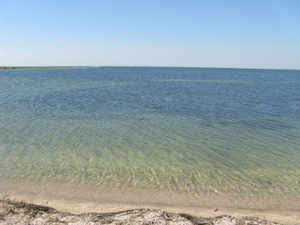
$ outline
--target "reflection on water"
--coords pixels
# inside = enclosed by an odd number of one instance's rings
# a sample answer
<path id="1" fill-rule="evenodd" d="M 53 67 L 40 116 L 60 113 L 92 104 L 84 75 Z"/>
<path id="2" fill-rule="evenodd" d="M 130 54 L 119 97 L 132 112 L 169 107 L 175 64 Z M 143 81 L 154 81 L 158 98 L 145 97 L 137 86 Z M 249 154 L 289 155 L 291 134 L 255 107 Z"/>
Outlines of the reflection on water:
<path id="1" fill-rule="evenodd" d="M 300 196 L 300 71 L 242 70 L 217 69 L 151 68 L 96 68 L 77 70 L 0 70 L 0 177 L 21 183 L 54 184 L 66 184 L 76 187 L 99 190 L 110 188 L 117 191 L 136 190 L 158 191 L 201 198 L 213 195 L 221 197 L 232 194 L 236 196 L 257 196 L 268 197 L 282 201 L 291 196 Z"/>

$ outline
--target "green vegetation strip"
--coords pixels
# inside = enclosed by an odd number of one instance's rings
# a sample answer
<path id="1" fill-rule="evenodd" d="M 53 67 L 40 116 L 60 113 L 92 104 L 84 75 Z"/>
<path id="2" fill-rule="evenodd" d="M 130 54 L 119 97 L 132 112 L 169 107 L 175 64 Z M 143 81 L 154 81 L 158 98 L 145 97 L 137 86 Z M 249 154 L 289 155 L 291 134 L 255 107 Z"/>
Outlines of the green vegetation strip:
<path id="1" fill-rule="evenodd" d="M 80 69 L 85 67 L 68 66 L 56 67 L 52 66 L 54 67 L 20 67 L 18 66 L 14 67 L 4 66 L 0 66 L 0 69 Z"/>

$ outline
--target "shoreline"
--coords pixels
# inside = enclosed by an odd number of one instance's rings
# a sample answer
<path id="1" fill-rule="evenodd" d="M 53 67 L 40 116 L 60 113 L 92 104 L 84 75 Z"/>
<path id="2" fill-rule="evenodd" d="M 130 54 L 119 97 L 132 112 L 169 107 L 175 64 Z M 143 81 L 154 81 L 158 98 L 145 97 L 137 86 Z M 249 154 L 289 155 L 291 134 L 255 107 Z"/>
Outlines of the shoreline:
<path id="1" fill-rule="evenodd" d="M 27 69 L 82 69 L 86 67 L 74 66 L 68 66 L 56 67 L 57 66 L 50 67 L 52 66 L 48 67 L 38 67 L 32 66 L 34 67 L 27 66 L 29 67 L 25 66 L 26 67 L 18 66 L 0 66 L 0 70 L 10 70 Z"/>
<path id="2" fill-rule="evenodd" d="M 296 225 L 300 223 L 300 216 L 299 211 L 268 210 L 256 209 L 227 208 L 225 207 L 215 208 L 205 207 L 187 206 L 177 205 L 145 204 L 109 202 L 100 202 L 88 200 L 70 199 L 61 198 L 53 199 L 55 198 L 50 199 L 40 196 L 36 197 L 21 195 L 6 195 L 0 194 L 1 201 L 7 201 L 38 205 L 44 207 L 49 207 L 59 211 L 69 213 L 74 215 L 91 214 L 108 214 L 127 211 L 131 211 L 145 209 L 157 210 L 177 215 L 187 214 L 194 218 L 201 218 L 212 219 L 226 215 L 238 219 L 245 218 L 243 217 L 259 218 L 266 221 L 271 221 L 275 224 L 281 224 Z"/>
<path id="3" fill-rule="evenodd" d="M 189 225 L 198 224 L 223 225 L 260 224 L 269 225 L 282 224 L 272 220 L 267 220 L 255 215 L 249 215 L 245 216 L 241 215 L 229 215 L 214 210 L 214 215 L 203 214 L 203 216 L 197 216 L 189 214 L 185 212 L 173 212 L 169 210 L 161 209 L 155 209 L 147 207 L 128 209 L 120 209 L 109 212 L 102 211 L 100 212 L 95 211 L 94 205 L 90 205 L 91 209 L 87 212 L 75 213 L 68 212 L 67 210 L 56 209 L 56 207 L 23 201 L 17 200 L 12 200 L 8 198 L 3 198 L 0 202 L 0 224 L 9 224 L 20 223 L 24 224 L 31 223 L 37 224 L 54 223 L 59 224 L 63 223 L 82 224 L 86 224 L 90 223 L 97 224 L 173 224 Z M 288 222 L 283 220 L 283 224 L 295 224 Z"/>
<path id="4" fill-rule="evenodd" d="M 218 199 L 218 201 L 210 196 L 202 196 L 199 198 L 193 197 L 189 198 L 185 195 L 172 194 L 164 192 L 152 192 L 133 190 L 128 190 L 121 192 L 110 189 L 106 189 L 102 188 L 98 191 L 81 187 L 72 188 L 64 185 L 37 185 L 31 182 L 27 184 L 21 184 L 17 182 L 10 182 L 4 179 L 0 179 L 0 199 L 9 199 L 13 201 L 23 202 L 50 207 L 62 212 L 66 212 L 74 214 L 91 213 L 111 213 L 129 210 L 151 208 L 165 211 L 169 213 L 182 214 L 182 213 L 191 215 L 195 217 L 213 217 L 225 215 L 229 215 L 237 218 L 246 217 L 257 217 L 269 221 L 273 221 L 277 223 L 295 225 L 300 223 L 300 213 L 298 201 L 288 203 L 280 201 L 271 203 L 271 199 L 262 199 L 257 197 L 255 204 L 249 204 L 248 199 L 237 196 L 231 198 L 224 202 Z"/>
<path id="5" fill-rule="evenodd" d="M 3 69 L 36 69 L 34 68 L 41 69 L 43 68 L 48 69 L 56 68 L 58 69 L 64 67 L 62 68 L 71 68 L 69 69 L 76 68 L 108 68 L 112 67 L 119 68 L 164 68 L 191 69 L 218 69 L 239 70 L 257 70 L 286 71 L 299 71 L 300 69 L 300 68 L 258 68 L 234 67 L 208 67 L 182 66 L 141 66 L 133 65 L 129 66 L 121 65 L 100 65 L 98 66 L 61 66 L 63 67 L 56 66 L 40 66 L 42 67 L 36 66 L 23 66 L 0 66 L 0 70 Z"/>

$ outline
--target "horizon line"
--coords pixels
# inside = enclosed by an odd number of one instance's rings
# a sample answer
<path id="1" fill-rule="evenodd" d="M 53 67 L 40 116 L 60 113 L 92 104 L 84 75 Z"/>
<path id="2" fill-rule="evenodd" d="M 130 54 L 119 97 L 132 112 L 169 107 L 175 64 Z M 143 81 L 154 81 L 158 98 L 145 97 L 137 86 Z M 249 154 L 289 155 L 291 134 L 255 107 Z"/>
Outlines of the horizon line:
<path id="1" fill-rule="evenodd" d="M 299 71 L 300 69 L 300 68 L 292 68 L 294 69 L 288 68 L 259 68 L 239 67 L 205 67 L 198 66 L 200 67 L 194 66 L 136 66 L 126 65 L 128 66 L 120 65 L 86 65 L 72 66 L 68 65 L 60 66 L 48 66 L 42 65 L 44 66 L 0 66 L 0 68 L 7 67 L 7 68 L 16 67 L 23 67 L 21 68 L 32 67 L 37 68 L 42 67 L 53 68 L 68 67 L 72 68 L 71 67 L 79 68 L 77 67 L 94 67 L 92 68 L 101 67 L 129 67 L 148 68 L 182 68 L 207 69 L 235 69 L 262 70 L 292 70 Z"/>

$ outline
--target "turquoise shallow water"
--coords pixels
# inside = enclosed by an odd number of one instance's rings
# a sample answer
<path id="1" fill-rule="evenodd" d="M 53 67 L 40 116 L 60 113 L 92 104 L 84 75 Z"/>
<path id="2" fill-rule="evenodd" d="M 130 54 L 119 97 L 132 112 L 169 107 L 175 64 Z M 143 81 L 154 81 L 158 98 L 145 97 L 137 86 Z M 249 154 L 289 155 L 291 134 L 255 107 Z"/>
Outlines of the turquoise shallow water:
<path id="1" fill-rule="evenodd" d="M 282 201 L 299 197 L 300 193 L 300 71 L 180 68 L 107 68 L 32 70 L 0 70 L 0 179 L 16 182 L 21 185 L 26 183 L 59 185 L 63 184 L 83 189 L 99 191 L 110 189 L 124 193 L 129 190 L 170 193 L 198 198 L 213 196 L 222 197 L 230 195 L 235 197 L 254 196 Z"/>

